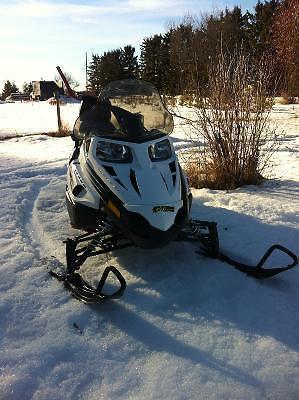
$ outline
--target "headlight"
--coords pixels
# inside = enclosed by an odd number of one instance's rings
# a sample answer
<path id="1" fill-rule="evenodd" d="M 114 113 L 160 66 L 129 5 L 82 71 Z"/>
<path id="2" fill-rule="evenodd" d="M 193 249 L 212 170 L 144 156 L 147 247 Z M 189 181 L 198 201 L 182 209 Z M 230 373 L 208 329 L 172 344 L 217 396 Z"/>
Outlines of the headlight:
<path id="1" fill-rule="evenodd" d="M 168 159 L 172 156 L 172 152 L 169 140 L 167 139 L 166 139 L 159 142 L 155 143 L 151 145 L 150 146 L 148 150 L 149 151 L 149 155 L 152 161 L 159 161 Z"/>
<path id="2" fill-rule="evenodd" d="M 130 162 L 132 159 L 132 154 L 130 149 L 128 146 L 117 143 L 113 143 L 104 141 L 99 141 L 97 144 L 96 152 L 96 156 L 101 160 L 109 162 Z"/>

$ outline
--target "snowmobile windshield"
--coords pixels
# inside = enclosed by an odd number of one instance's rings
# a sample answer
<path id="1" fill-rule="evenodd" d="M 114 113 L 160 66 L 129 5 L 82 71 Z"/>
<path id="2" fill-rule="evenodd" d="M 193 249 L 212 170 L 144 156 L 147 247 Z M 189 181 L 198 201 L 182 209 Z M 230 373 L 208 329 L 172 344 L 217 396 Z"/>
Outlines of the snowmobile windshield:
<path id="1" fill-rule="evenodd" d="M 163 104 L 161 97 L 157 89 L 151 83 L 139 80 L 128 79 L 112 82 L 106 85 L 100 93 L 99 100 L 109 100 L 111 104 L 111 109 L 112 113 L 116 119 L 116 124 L 112 115 L 111 122 L 115 125 L 121 125 L 122 121 L 125 123 L 125 129 L 129 130 L 140 136 L 147 132 L 160 131 L 166 134 L 170 134 L 173 129 L 173 120 L 172 116 Z M 123 126 L 120 130 L 124 130 Z M 130 135 L 130 131 L 126 133 Z"/>

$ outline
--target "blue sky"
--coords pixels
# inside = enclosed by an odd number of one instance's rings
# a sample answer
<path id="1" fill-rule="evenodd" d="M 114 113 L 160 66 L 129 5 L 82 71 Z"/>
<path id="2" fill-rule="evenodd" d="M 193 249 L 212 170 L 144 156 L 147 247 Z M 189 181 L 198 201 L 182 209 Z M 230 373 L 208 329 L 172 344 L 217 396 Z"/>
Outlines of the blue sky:
<path id="1" fill-rule="evenodd" d="M 185 14 L 199 15 L 222 9 L 227 6 L 230 8 L 237 4 L 244 9 L 252 9 L 257 0 L 109 0 L 61 0 L 0 0 L 0 90 L 5 80 L 15 81 L 20 87 L 24 81 L 44 79 L 51 80 L 56 74 L 55 66 L 59 65 L 74 76 L 79 81 L 84 84 L 85 51 L 90 58 L 92 53 L 100 54 L 105 51 L 131 44 L 139 51 L 139 46 L 143 38 L 158 33 L 164 33 L 170 22 L 178 22 Z"/>

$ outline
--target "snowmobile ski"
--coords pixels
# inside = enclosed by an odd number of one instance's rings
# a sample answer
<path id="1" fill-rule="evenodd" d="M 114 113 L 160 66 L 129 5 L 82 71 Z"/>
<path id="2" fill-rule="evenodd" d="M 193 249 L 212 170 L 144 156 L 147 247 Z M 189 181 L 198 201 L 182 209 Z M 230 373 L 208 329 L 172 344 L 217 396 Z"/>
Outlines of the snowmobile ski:
<path id="1" fill-rule="evenodd" d="M 123 294 L 126 288 L 126 282 L 124 278 L 120 272 L 114 266 L 106 267 L 96 288 L 93 288 L 89 283 L 85 281 L 79 273 L 63 273 L 65 274 L 58 273 L 52 270 L 49 271 L 49 274 L 57 279 L 63 283 L 66 289 L 70 291 L 73 296 L 77 299 L 85 303 L 100 303 L 106 299 L 116 299 L 120 298 Z M 114 274 L 118 280 L 120 284 L 120 288 L 113 293 L 109 294 L 103 292 L 103 288 L 110 273 Z"/>
<path id="2" fill-rule="evenodd" d="M 183 236 L 178 240 L 191 241 L 198 241 L 201 246 L 197 253 L 202 254 L 207 257 L 217 259 L 230 265 L 249 276 L 259 279 L 269 278 L 283 272 L 294 268 L 298 263 L 298 257 L 292 252 L 284 246 L 277 244 L 273 245 L 268 249 L 255 266 L 248 265 L 235 260 L 230 257 L 220 250 L 218 237 L 217 224 L 214 222 L 195 220 L 191 220 L 186 230 L 187 236 Z M 289 256 L 292 262 L 286 266 L 282 267 L 264 267 L 266 262 L 275 250 L 277 250 Z"/>

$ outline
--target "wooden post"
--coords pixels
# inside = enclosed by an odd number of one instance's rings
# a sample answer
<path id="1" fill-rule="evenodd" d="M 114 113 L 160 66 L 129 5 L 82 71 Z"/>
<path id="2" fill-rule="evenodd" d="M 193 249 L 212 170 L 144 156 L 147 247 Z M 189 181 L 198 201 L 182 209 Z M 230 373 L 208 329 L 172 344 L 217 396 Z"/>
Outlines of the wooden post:
<path id="1" fill-rule="evenodd" d="M 58 127 L 58 132 L 60 136 L 62 132 L 62 125 L 60 109 L 59 95 L 56 91 L 54 94 L 54 96 L 56 100 L 57 117 Z"/>
<path id="2" fill-rule="evenodd" d="M 87 58 L 87 51 L 85 54 L 85 81 L 86 86 L 85 88 L 87 94 L 88 79 L 88 73 Z"/>

